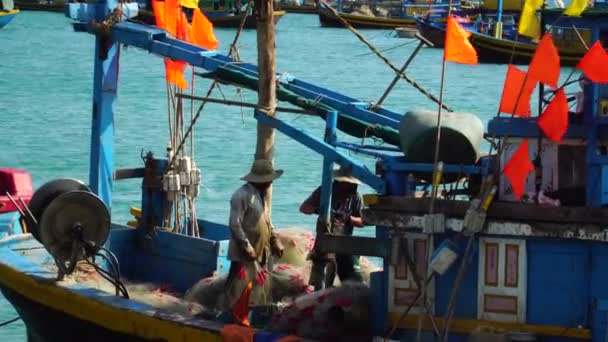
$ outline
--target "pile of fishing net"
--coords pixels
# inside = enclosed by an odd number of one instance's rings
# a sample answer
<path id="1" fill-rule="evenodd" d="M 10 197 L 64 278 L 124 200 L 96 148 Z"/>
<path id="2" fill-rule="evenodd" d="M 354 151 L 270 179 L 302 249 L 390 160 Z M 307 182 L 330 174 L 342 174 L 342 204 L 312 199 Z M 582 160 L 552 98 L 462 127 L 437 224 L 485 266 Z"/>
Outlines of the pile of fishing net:
<path id="1" fill-rule="evenodd" d="M 302 268 L 284 264 L 276 264 L 270 273 L 271 281 L 271 291 L 272 301 L 276 303 L 287 298 L 295 297 L 304 294 L 312 292 L 312 288 L 308 284 L 308 277 Z M 227 279 L 227 275 L 214 275 L 214 276 L 203 279 L 198 282 L 191 288 L 187 292 L 184 298 L 185 300 L 197 303 L 211 310 L 218 310 L 225 309 L 226 305 L 224 296 L 225 284 Z"/>
<path id="2" fill-rule="evenodd" d="M 181 298 L 168 287 L 149 283 L 135 283 L 122 280 L 131 300 L 147 304 L 155 308 L 166 310 L 188 316 L 194 316 L 202 312 L 204 308 L 201 304 L 195 302 L 187 301 Z M 63 277 L 65 278 L 59 283 L 65 286 L 77 284 L 96 289 L 111 294 L 115 294 L 116 287 L 97 273 L 94 268 L 87 264 L 80 262 L 74 271 L 71 275 Z M 51 264 L 46 267 L 56 270 Z"/>
<path id="3" fill-rule="evenodd" d="M 314 246 L 315 238 L 311 232 L 303 229 L 295 228 L 285 228 L 281 229 L 276 229 L 275 233 L 284 246 L 284 253 L 282 258 L 276 260 L 275 263 L 280 263 L 302 268 L 299 269 L 305 274 L 305 278 L 309 279 L 312 263 L 307 259 Z M 365 283 L 369 282 L 370 273 L 381 270 L 378 266 L 374 265 L 370 260 L 363 256 L 359 258 L 359 271 Z M 340 285 L 337 276 L 334 285 Z"/>
<path id="4" fill-rule="evenodd" d="M 296 228 L 275 229 L 275 234 L 284 247 L 283 257 L 273 260 L 274 265 L 271 273 L 273 302 L 278 302 L 288 298 L 310 293 L 312 289 L 308 285 L 312 263 L 307 258 L 314 245 L 315 237 L 310 231 Z M 223 295 L 227 275 L 216 275 L 198 281 L 186 294 L 185 299 L 198 303 L 211 310 L 224 308 Z M 369 273 L 380 269 L 366 258 L 360 257 L 360 272 L 364 281 L 369 282 Z M 340 285 L 337 276 L 334 285 Z"/>
<path id="5" fill-rule="evenodd" d="M 359 282 L 352 282 L 348 281 L 339 286 L 300 296 L 289 302 L 279 306 L 279 310 L 272 317 L 266 328 L 272 331 L 293 334 L 309 339 L 332 341 L 369 341 L 371 333 L 369 314 L 370 296 L 370 289 L 366 284 Z"/>

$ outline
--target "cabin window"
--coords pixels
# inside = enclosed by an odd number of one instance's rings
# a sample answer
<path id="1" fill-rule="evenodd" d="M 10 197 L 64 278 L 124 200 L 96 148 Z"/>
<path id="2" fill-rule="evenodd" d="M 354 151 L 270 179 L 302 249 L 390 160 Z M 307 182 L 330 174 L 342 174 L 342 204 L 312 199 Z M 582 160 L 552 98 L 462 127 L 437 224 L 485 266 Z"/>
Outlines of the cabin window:
<path id="1" fill-rule="evenodd" d="M 418 275 L 419 279 L 425 279 L 429 253 L 427 251 L 428 246 L 432 244 L 432 239 L 423 234 L 407 233 L 401 242 L 401 247 L 397 265 L 389 265 L 389 291 L 388 295 L 389 307 L 389 311 L 394 312 L 402 311 L 416 300 L 418 289 L 413 271 Z M 434 283 L 432 280 L 427 287 L 427 297 L 433 309 L 434 303 Z M 409 267 L 403 252 L 406 245 L 410 259 L 415 269 L 413 270 Z M 426 313 L 426 310 L 420 305 L 416 305 L 411 310 L 412 313 Z"/>
<path id="2" fill-rule="evenodd" d="M 526 281 L 526 240 L 493 238 L 479 238 L 479 271 L 478 304 L 478 319 L 515 323 L 525 323 L 527 286 Z"/>

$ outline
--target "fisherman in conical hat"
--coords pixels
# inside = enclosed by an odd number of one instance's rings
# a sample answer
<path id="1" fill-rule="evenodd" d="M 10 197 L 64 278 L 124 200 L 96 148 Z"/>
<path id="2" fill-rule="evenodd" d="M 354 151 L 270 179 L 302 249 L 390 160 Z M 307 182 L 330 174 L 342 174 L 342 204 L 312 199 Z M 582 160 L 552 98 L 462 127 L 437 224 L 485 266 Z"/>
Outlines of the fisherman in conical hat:
<path id="1" fill-rule="evenodd" d="M 268 305 L 272 302 L 269 263 L 271 255 L 281 257 L 283 253 L 283 247 L 275 236 L 268 209 L 267 192 L 272 182 L 281 176 L 283 171 L 274 169 L 271 160 L 255 160 L 249 173 L 240 179 L 246 182 L 233 195 L 231 199 L 230 216 L 229 220 L 230 236 L 228 256 L 231 261 L 231 265 L 226 285 L 226 304 L 232 309 L 233 317 L 238 323 L 246 323 L 246 312 L 235 312 L 237 303 L 243 302 L 253 305 Z M 241 298 L 245 292 L 249 298 Z M 246 291 L 249 287 L 250 291 Z"/>
<path id="2" fill-rule="evenodd" d="M 330 230 L 331 234 L 352 235 L 354 227 L 363 227 L 362 213 L 363 201 L 356 188 L 362 183 L 352 175 L 350 169 L 342 167 L 334 171 L 334 181 L 332 187 L 332 201 L 331 205 Z M 313 264 L 310 283 L 317 291 L 323 287 L 323 281 L 327 287 L 333 285 L 335 274 L 333 270 L 336 269 L 340 281 L 352 280 L 361 281 L 362 278 L 357 269 L 359 264 L 359 256 L 355 256 L 346 254 L 324 255 L 313 250 L 311 257 Z M 319 214 L 321 195 L 321 187 L 319 187 L 300 205 L 300 212 L 307 214 Z M 325 233 L 318 230 L 317 234 Z M 327 274 L 324 273 L 327 266 Z"/>

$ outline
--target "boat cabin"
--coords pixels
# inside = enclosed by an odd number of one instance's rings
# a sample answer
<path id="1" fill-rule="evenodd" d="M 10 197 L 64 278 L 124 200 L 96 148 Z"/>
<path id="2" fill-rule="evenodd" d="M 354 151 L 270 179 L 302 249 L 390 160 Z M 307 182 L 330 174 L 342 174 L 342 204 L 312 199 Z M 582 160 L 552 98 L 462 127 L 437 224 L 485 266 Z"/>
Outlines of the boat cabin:
<path id="1" fill-rule="evenodd" d="M 387 182 L 386 195 L 367 197 L 366 222 L 377 224 L 377 239 L 386 241 L 386 246 L 402 246 L 384 261 L 384 272 L 372 278 L 376 305 L 375 314 L 377 331 L 384 331 L 386 324 L 397 326 L 403 338 L 414 338 L 418 325 L 417 316 L 400 317 L 404 310 L 422 315 L 422 329 L 431 338 L 435 323 L 442 329 L 445 321 L 449 320 L 450 341 L 465 341 L 466 335 L 479 332 L 480 327 L 494 339 L 561 341 L 605 340 L 608 294 L 604 285 L 608 279 L 604 271 L 608 264 L 608 155 L 606 135 L 608 131 L 608 85 L 589 82 L 584 89 L 584 120 L 571 123 L 562 141 L 556 144 L 545 137 L 537 124 L 538 117 L 497 117 L 488 122 L 486 137 L 504 153 L 481 157 L 476 164 L 444 164 L 444 177 L 457 174 L 467 180 L 463 192 L 449 186 L 442 191 L 444 197 L 434 202 L 428 198 L 421 198 L 407 188 L 407 176 L 433 164 L 413 164 L 403 158 L 380 160 L 378 168 Z M 581 17 L 561 16 L 562 10 L 543 10 L 542 17 L 544 25 L 558 21 L 560 26 L 575 27 L 580 31 L 587 31 L 591 44 L 605 36 L 608 29 L 608 11 L 588 8 Z M 516 200 L 509 180 L 501 171 L 525 138 L 528 143 L 533 169 L 528 175 L 523 200 Z M 475 198 L 483 178 L 492 173 L 498 177 L 497 193 L 484 218 L 485 223 L 479 231 L 466 231 L 476 223 L 470 220 L 471 200 Z M 432 273 L 427 289 L 429 306 L 427 311 L 417 299 L 418 289 L 415 278 L 424 279 Z M 445 259 L 438 258 L 448 249 L 459 265 L 443 269 Z M 438 225 L 432 210 L 440 214 Z M 428 182 L 422 182 L 422 187 L 429 187 Z"/>

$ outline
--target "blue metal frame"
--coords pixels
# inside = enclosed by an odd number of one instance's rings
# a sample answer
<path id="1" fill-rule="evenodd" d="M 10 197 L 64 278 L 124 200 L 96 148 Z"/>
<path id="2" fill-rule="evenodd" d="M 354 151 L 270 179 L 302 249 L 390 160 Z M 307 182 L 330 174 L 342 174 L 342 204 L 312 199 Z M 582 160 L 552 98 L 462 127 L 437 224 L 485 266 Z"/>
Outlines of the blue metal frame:
<path id="1" fill-rule="evenodd" d="M 111 43 L 98 34 L 95 43 L 95 53 L 93 103 L 93 112 L 91 142 L 90 169 L 89 174 L 89 186 L 105 203 L 111 209 L 114 159 L 114 149 L 113 145 L 114 131 L 114 124 L 113 119 L 115 102 L 117 93 L 120 49 L 118 43 Z M 100 15 L 117 6 L 116 0 L 100 0 L 93 15 Z"/>
<path id="2" fill-rule="evenodd" d="M 384 193 L 386 188 L 384 180 L 377 176 L 364 165 L 360 163 L 351 157 L 341 152 L 335 147 L 306 133 L 302 130 L 296 128 L 288 124 L 281 120 L 256 111 L 255 117 L 258 121 L 274 128 L 293 139 L 303 144 L 309 148 L 323 155 L 326 160 L 330 160 L 342 166 L 350 168 L 354 177 L 367 184 L 379 193 Z"/>
<path id="3" fill-rule="evenodd" d="M 325 157 L 323 161 L 322 181 L 320 205 L 320 219 L 327 223 L 329 223 L 333 185 L 333 158 Z M 329 145 L 334 146 L 337 139 L 336 132 L 338 113 L 333 111 L 327 113 L 326 119 L 325 142 Z"/>

